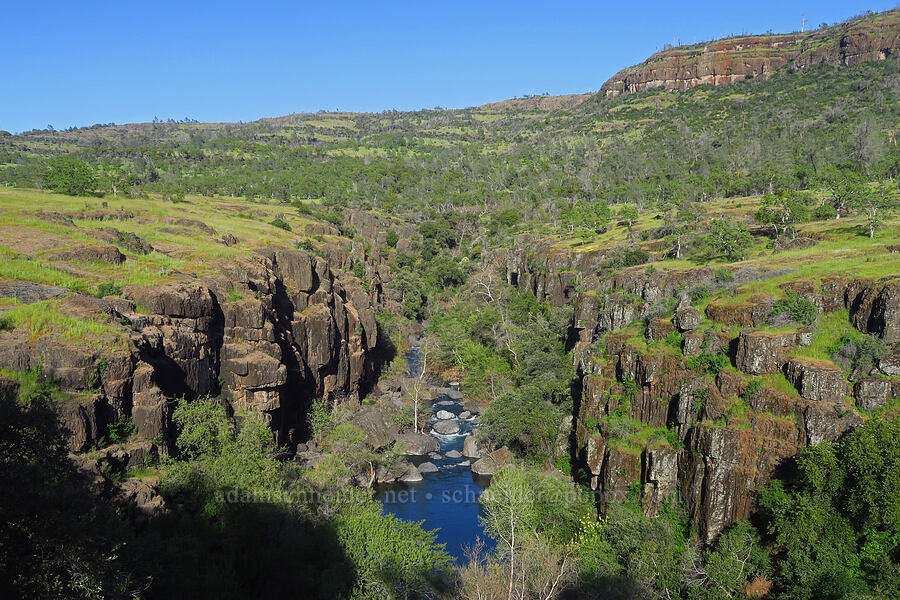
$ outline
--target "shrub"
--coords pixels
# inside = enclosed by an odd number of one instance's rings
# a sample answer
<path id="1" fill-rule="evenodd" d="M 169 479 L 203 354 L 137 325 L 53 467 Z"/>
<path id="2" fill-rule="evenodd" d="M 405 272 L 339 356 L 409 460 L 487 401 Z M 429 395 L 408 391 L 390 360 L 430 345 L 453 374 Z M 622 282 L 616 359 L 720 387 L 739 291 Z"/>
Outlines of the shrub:
<path id="1" fill-rule="evenodd" d="M 396 247 L 399 240 L 398 234 L 394 230 L 389 230 L 386 235 L 386 239 L 385 240 L 387 245 L 392 248 Z"/>
<path id="2" fill-rule="evenodd" d="M 307 419 L 313 439 L 320 441 L 324 440 L 334 428 L 334 420 L 333 415 L 329 409 L 326 400 L 318 399 L 313 401 L 308 414 Z"/>
<path id="3" fill-rule="evenodd" d="M 818 310 L 814 302 L 801 296 L 795 290 L 787 289 L 784 298 L 776 302 L 774 306 L 774 315 L 786 313 L 790 315 L 793 320 L 804 325 L 812 325 L 816 320 L 818 316 Z"/>
<path id="4" fill-rule="evenodd" d="M 291 231 L 292 229 L 290 225 L 281 218 L 276 218 L 269 222 L 270 225 L 277 227 L 286 231 Z"/>
<path id="5" fill-rule="evenodd" d="M 715 281 L 720 284 L 726 284 L 734 281 L 734 277 L 733 273 L 729 270 L 725 268 L 720 268 L 715 271 Z"/>
<path id="6" fill-rule="evenodd" d="M 122 288 L 118 285 L 111 282 L 106 282 L 108 283 L 103 283 L 97 286 L 97 290 L 95 294 L 98 298 L 109 296 L 119 296 L 122 292 Z"/>
<path id="7" fill-rule="evenodd" d="M 730 359 L 724 354 L 715 354 L 707 352 L 702 352 L 701 354 L 690 358 L 686 361 L 687 368 L 692 370 L 697 369 L 702 370 L 714 375 L 726 368 L 730 365 Z"/>

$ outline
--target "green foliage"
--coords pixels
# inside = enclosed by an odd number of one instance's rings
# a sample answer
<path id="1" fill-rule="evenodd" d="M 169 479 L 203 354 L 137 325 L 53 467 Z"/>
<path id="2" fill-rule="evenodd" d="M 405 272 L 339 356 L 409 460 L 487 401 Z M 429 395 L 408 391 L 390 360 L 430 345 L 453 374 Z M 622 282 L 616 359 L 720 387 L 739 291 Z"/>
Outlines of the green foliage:
<path id="1" fill-rule="evenodd" d="M 351 510 L 341 511 L 333 520 L 338 539 L 355 567 L 356 582 L 351 594 L 352 598 L 369 599 L 423 597 L 440 583 L 442 573 L 451 567 L 452 559 L 444 550 L 444 545 L 435 542 L 435 532 L 422 530 L 420 523 L 409 523 L 391 515 L 382 515 L 377 504 L 369 503 Z"/>
<path id="2" fill-rule="evenodd" d="M 734 281 L 734 277 L 733 273 L 729 270 L 725 268 L 720 268 L 715 271 L 715 280 L 718 284 L 723 285 Z"/>
<path id="3" fill-rule="evenodd" d="M 768 194 L 762 198 L 760 207 L 754 215 L 754 219 L 759 223 L 772 226 L 776 235 L 780 234 L 794 236 L 796 224 L 807 221 L 809 217 L 809 198 L 804 194 L 791 190 L 779 189 L 773 194 Z"/>
<path id="4" fill-rule="evenodd" d="M 819 313 L 818 309 L 813 301 L 801 296 L 799 293 L 792 289 L 786 289 L 784 297 L 776 302 L 773 309 L 773 314 L 777 315 L 787 313 L 794 321 L 808 326 L 814 324 L 817 318 Z"/>
<path id="5" fill-rule="evenodd" d="M 572 482 L 552 473 L 543 473 L 507 466 L 492 478 L 491 486 L 478 498 L 483 510 L 482 520 L 486 530 L 502 547 L 514 544 L 514 536 L 536 535 L 552 546 L 561 546 L 570 542 L 578 532 L 578 524 L 584 517 L 593 513 L 591 496 L 580 492 Z"/>
<path id="6" fill-rule="evenodd" d="M 698 355 L 687 359 L 686 364 L 687 368 L 693 370 L 701 370 L 712 375 L 716 375 L 720 371 L 726 368 L 731 364 L 727 355 L 723 354 L 714 354 L 705 351 Z"/>
<path id="7" fill-rule="evenodd" d="M 136 428 L 130 418 L 123 416 L 117 422 L 107 424 L 107 432 L 103 438 L 101 446 L 120 443 L 126 441 L 136 432 Z"/>
<path id="8" fill-rule="evenodd" d="M 838 442 L 821 444 L 804 450 L 797 459 L 796 470 L 786 481 L 776 480 L 764 488 L 760 498 L 767 533 L 775 555 L 776 582 L 793 598 L 834 598 L 853 593 L 881 597 L 895 597 L 898 593 L 900 534 L 900 497 L 895 491 L 900 488 L 900 418 L 888 421 L 877 416 Z"/>
<path id="9" fill-rule="evenodd" d="M 728 260 L 733 261 L 743 259 L 753 243 L 752 235 L 744 224 L 723 219 L 714 219 L 709 226 L 709 232 L 705 239 L 707 244 L 714 250 L 725 255 Z"/>
<path id="10" fill-rule="evenodd" d="M 107 282 L 98 285 L 95 295 L 100 298 L 108 296 L 121 296 L 122 292 L 122 287 L 113 282 Z"/>
<path id="11" fill-rule="evenodd" d="M 93 194 L 97 184 L 95 172 L 91 166 L 84 161 L 68 157 L 62 156 L 50 160 L 47 169 L 44 174 L 44 185 L 49 189 L 72 196 L 88 196 Z"/>
<path id="12" fill-rule="evenodd" d="M 393 230 L 389 230 L 386 234 L 385 240 L 387 245 L 392 248 L 395 248 L 399 239 L 399 235 Z"/>
<path id="13" fill-rule="evenodd" d="M 323 441 L 331 432 L 335 425 L 333 415 L 328 406 L 327 402 L 321 399 L 315 399 L 311 404 L 307 415 L 307 419 L 312 437 L 319 442 Z"/>
<path id="14" fill-rule="evenodd" d="M 276 218 L 269 222 L 269 224 L 278 228 L 282 229 L 286 231 L 290 231 L 292 230 L 291 226 L 287 222 L 280 218 Z"/>

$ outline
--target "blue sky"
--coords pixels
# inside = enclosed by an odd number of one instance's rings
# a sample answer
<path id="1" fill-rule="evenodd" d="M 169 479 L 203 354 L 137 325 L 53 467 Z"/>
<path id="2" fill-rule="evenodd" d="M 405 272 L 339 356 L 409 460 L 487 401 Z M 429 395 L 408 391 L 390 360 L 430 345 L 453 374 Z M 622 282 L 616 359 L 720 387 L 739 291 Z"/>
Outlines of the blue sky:
<path id="1" fill-rule="evenodd" d="M 120 123 L 189 117 L 203 121 L 241 121 L 319 109 L 371 111 L 470 106 L 527 94 L 562 94 L 597 90 L 610 75 L 674 41 L 689 43 L 730 34 L 798 31 L 804 12 L 808 26 L 838 21 L 867 10 L 878 11 L 896 7 L 896 1 L 829 0 L 728 2 L 547 2 L 435 1 L 401 2 L 188 2 L 53 2 L 0 0 L 0 129 L 17 132 L 33 128 L 80 126 L 111 122 Z"/>

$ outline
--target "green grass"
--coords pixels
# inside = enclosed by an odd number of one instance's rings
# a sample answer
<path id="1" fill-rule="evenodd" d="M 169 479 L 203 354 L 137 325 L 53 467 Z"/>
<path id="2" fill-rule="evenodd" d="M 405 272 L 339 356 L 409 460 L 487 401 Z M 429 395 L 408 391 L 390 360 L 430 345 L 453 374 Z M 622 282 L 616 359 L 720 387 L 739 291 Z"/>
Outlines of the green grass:
<path id="1" fill-rule="evenodd" d="M 831 361 L 831 354 L 838 341 L 846 334 L 855 330 L 850 323 L 848 309 L 836 312 L 820 315 L 813 329 L 814 333 L 813 343 L 809 346 L 800 346 L 788 353 L 790 356 L 803 357 L 818 360 Z"/>
<path id="2" fill-rule="evenodd" d="M 48 300 L 26 305 L 18 305 L 4 313 L 4 317 L 9 320 L 14 327 L 27 329 L 32 337 L 36 338 L 55 331 L 62 332 L 67 339 L 78 340 L 89 339 L 96 342 L 99 338 L 107 338 L 111 336 L 117 340 L 124 339 L 122 332 L 118 327 L 104 322 L 70 317 L 61 312 L 59 300 Z"/>

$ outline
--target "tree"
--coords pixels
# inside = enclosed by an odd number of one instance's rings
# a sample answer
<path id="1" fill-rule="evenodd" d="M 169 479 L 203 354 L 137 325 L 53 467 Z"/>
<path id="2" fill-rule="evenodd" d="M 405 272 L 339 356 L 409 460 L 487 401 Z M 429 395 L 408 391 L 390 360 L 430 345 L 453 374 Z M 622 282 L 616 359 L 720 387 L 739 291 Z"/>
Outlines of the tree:
<path id="1" fill-rule="evenodd" d="M 864 212 L 870 239 L 874 237 L 876 232 L 881 226 L 892 211 L 896 210 L 898 206 L 898 202 L 893 192 L 885 185 L 879 185 L 875 190 L 864 189 L 857 195 L 855 205 Z"/>
<path id="2" fill-rule="evenodd" d="M 616 216 L 619 221 L 625 223 L 629 231 L 630 231 L 633 225 L 639 217 L 639 212 L 637 207 L 633 205 L 623 205 L 616 211 Z"/>
<path id="3" fill-rule="evenodd" d="M 702 212 L 702 208 L 694 203 L 684 202 L 666 212 L 663 226 L 666 233 L 666 238 L 668 245 L 672 248 L 676 259 L 680 259 L 682 254 L 683 244 L 683 239 L 686 234 L 693 230 L 693 226 L 698 222 Z"/>
<path id="4" fill-rule="evenodd" d="M 825 179 L 826 185 L 830 193 L 830 198 L 831 204 L 835 211 L 835 218 L 840 219 L 842 215 L 846 215 L 854 204 L 856 203 L 856 199 L 863 190 L 863 183 L 859 175 L 847 169 L 833 168 L 827 172 Z"/>
<path id="5" fill-rule="evenodd" d="M 59 157 L 50 160 L 44 175 L 44 181 L 47 188 L 65 194 L 75 196 L 87 196 L 92 194 L 96 187 L 96 177 L 93 169 L 84 161 L 68 157 Z"/>
<path id="6" fill-rule="evenodd" d="M 772 226 L 776 236 L 779 232 L 779 226 L 783 235 L 790 234 L 792 238 L 796 235 L 795 224 L 808 221 L 810 210 L 808 196 L 792 190 L 779 189 L 773 194 L 767 194 L 762 198 L 761 206 L 754 214 L 754 219 L 759 223 Z"/>
<path id="7" fill-rule="evenodd" d="M 705 238 L 708 245 L 715 250 L 726 255 L 727 259 L 731 261 L 743 259 L 747 250 L 753 245 L 753 238 L 746 226 L 740 222 L 732 223 L 725 219 L 719 218 L 712 221 L 710 225 L 710 231 Z"/>

